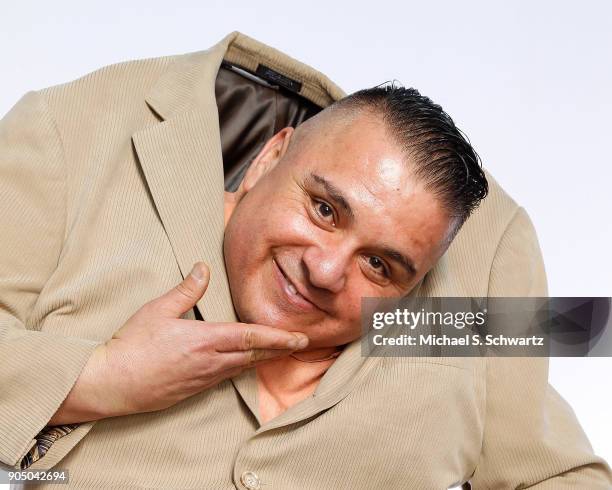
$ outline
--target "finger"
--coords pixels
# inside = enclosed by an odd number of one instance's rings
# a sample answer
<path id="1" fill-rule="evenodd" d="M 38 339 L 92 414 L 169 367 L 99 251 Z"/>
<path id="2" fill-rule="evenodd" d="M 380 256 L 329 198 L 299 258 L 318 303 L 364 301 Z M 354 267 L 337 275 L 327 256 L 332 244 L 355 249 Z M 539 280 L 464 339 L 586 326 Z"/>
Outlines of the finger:
<path id="1" fill-rule="evenodd" d="M 220 353 L 218 359 L 220 368 L 224 370 L 231 370 L 237 368 L 241 368 L 242 369 L 254 366 L 262 362 L 290 355 L 295 350 L 287 349 L 251 349 L 251 350 Z"/>
<path id="2" fill-rule="evenodd" d="M 217 374 L 214 378 L 210 379 L 209 380 L 207 376 L 205 386 L 201 389 L 206 389 L 216 385 L 223 381 L 227 379 L 232 378 L 242 373 L 246 369 L 242 366 L 231 366 L 226 369 L 224 369 Z"/>
<path id="3" fill-rule="evenodd" d="M 205 324 L 206 330 L 206 334 L 215 336 L 215 351 L 220 352 L 245 351 L 253 349 L 286 349 L 295 350 L 304 349 L 308 344 L 309 339 L 306 335 L 300 332 L 289 332 L 276 328 L 264 325 L 237 323 L 229 323 Z"/>
<path id="4" fill-rule="evenodd" d="M 201 262 L 197 262 L 190 273 L 175 287 L 166 293 L 150 302 L 150 305 L 156 312 L 165 317 L 178 318 L 193 308 L 206 291 L 210 277 L 209 269 L 205 263 Z"/>

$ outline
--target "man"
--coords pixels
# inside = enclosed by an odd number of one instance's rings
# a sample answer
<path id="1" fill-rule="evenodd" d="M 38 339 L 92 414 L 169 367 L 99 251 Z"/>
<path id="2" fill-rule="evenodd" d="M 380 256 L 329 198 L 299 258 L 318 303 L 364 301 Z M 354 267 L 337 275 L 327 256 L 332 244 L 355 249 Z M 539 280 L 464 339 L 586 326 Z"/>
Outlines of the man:
<path id="1" fill-rule="evenodd" d="M 535 234 L 526 214 L 488 176 L 490 195 L 464 224 L 488 188 L 474 152 L 442 110 L 412 90 L 396 89 L 366 91 L 317 113 L 345 95 L 321 74 L 241 34 L 233 33 L 207 52 L 115 65 L 66 85 L 27 95 L 1 123 L 2 179 L 7 235 L 2 238 L 2 359 L 1 381 L 0 458 L 7 465 L 32 469 L 67 468 L 74 488 L 444 488 L 470 480 L 475 488 L 607 488 L 608 467 L 592 453 L 571 411 L 546 383 L 546 360 L 362 358 L 359 343 L 359 301 L 362 296 L 399 296 L 417 291 L 427 295 L 546 295 L 545 278 Z M 257 142 L 225 170 L 233 147 L 247 140 L 240 126 Z M 223 170 L 240 184 L 235 192 L 223 193 Z M 295 131 L 287 121 L 302 122 Z"/>

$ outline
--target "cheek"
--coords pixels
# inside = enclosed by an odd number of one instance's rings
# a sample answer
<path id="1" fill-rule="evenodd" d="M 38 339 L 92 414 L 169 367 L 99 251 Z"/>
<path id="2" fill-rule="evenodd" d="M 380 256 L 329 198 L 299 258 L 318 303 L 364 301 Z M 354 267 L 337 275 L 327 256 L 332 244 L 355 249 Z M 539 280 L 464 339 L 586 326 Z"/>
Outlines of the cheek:
<path id="1" fill-rule="evenodd" d="M 369 297 L 377 295 L 365 281 L 358 277 L 352 280 L 351 282 L 349 278 L 349 286 L 341 297 L 338 298 L 339 308 L 339 313 L 341 317 L 341 321 L 349 325 L 350 325 L 350 329 L 358 328 L 354 325 L 360 326 L 361 320 L 361 307 L 362 297 Z"/>
<path id="2" fill-rule="evenodd" d="M 364 294 L 355 292 L 349 296 L 349 297 L 346 301 L 346 310 L 348 314 L 352 320 L 360 318 L 361 304 L 361 299 Z"/>
<path id="3" fill-rule="evenodd" d="M 338 298 L 338 312 L 343 322 L 350 322 L 361 325 L 362 298 L 399 297 L 403 294 L 394 289 L 382 288 L 375 285 L 363 275 L 359 265 L 356 265 L 354 271 L 348 279 L 346 288 L 341 297 Z"/>
<path id="4" fill-rule="evenodd" d="M 343 301 L 343 309 L 339 312 L 341 317 L 337 318 L 336 328 L 324 334 L 334 337 L 335 343 L 348 343 L 360 337 L 362 333 L 361 324 L 361 300 L 359 296 Z"/>
<path id="5" fill-rule="evenodd" d="M 314 225 L 303 205 L 289 201 L 279 203 L 276 209 L 267 213 L 262 213 L 263 221 L 261 225 L 261 236 L 270 246 L 279 247 L 289 246 L 302 247 L 322 239 L 318 234 L 320 229 Z"/>
<path id="6" fill-rule="evenodd" d="M 293 199 L 267 199 L 254 193 L 245 196 L 243 201 L 237 206 L 229 220 L 225 231 L 224 250 L 228 269 L 245 274 L 254 273 L 257 267 L 269 259 L 271 249 L 275 248 L 293 246 L 301 247 L 315 239 L 316 230 L 303 204 Z"/>

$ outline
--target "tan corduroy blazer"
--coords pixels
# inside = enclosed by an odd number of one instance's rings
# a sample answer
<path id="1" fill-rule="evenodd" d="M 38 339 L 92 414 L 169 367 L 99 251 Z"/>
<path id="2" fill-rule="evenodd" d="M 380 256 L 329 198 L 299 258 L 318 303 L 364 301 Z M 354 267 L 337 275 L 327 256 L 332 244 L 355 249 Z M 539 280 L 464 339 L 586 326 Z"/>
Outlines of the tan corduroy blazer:
<path id="1" fill-rule="evenodd" d="M 345 94 L 319 72 L 236 31 L 205 52 L 122 63 L 106 67 L 70 83 L 26 94 L 0 122 L 0 187 L 2 225 L 0 229 L 0 462 L 16 468 L 71 388 L 95 346 L 108 339 L 142 305 L 176 285 L 196 261 L 203 260 L 211 267 L 211 287 L 197 306 L 206 321 L 235 321 L 222 253 L 224 176 L 214 81 L 222 59 L 255 73 L 260 63 L 299 83 L 292 88 L 322 108 Z M 475 489 L 535 488 L 542 489 L 610 488 L 609 467 L 593 453 L 571 409 L 547 383 L 547 359 L 363 358 L 358 340 L 349 345 L 324 376 L 314 395 L 261 426 L 253 369 L 163 411 L 86 422 L 57 441 L 30 469 L 69 469 L 71 488 L 266 489 L 440 489 L 470 481 Z M 546 296 L 546 279 L 536 235 L 528 216 L 489 176 L 491 192 L 435 267 L 420 284 L 420 294 L 448 296 Z"/>

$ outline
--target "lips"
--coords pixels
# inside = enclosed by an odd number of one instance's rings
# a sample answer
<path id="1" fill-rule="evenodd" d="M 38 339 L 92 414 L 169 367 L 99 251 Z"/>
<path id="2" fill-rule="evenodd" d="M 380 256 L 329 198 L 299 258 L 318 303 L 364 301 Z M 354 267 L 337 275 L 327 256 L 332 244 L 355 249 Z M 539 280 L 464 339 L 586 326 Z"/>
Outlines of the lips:
<path id="1" fill-rule="evenodd" d="M 280 288 L 288 302 L 301 311 L 313 311 L 319 308 L 301 294 L 276 261 L 273 259 L 274 274 Z"/>

